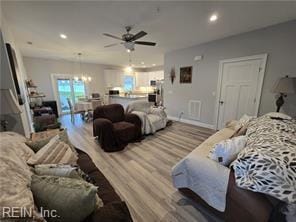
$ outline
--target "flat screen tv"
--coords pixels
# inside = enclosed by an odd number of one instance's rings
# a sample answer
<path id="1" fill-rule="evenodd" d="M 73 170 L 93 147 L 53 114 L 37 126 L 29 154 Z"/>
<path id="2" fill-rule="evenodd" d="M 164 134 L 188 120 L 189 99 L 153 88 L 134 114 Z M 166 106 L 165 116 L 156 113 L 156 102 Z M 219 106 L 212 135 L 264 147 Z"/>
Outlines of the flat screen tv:
<path id="1" fill-rule="evenodd" d="M 10 67 L 11 67 L 12 75 L 16 91 L 18 99 L 19 105 L 23 105 L 23 103 L 24 103 L 22 98 L 21 93 L 17 76 L 18 76 L 19 69 L 17 61 L 15 52 L 14 50 L 9 43 L 6 43 L 6 47 L 9 59 Z"/>

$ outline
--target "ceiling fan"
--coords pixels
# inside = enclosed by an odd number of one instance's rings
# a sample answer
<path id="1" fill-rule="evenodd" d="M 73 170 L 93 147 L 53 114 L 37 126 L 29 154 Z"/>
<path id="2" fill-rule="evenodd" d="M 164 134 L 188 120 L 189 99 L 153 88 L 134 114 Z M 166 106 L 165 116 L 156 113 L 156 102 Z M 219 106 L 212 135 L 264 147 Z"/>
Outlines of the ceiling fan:
<path id="1" fill-rule="evenodd" d="M 147 33 L 143 31 L 141 31 L 136 34 L 131 34 L 130 32 L 132 28 L 131 26 L 126 26 L 125 28 L 127 33 L 123 34 L 122 37 L 118 37 L 111 34 L 105 33 L 103 33 L 103 35 L 119 40 L 123 41 L 124 42 L 111 44 L 104 46 L 106 48 L 114 46 L 119 44 L 123 44 L 127 50 L 128 52 L 133 51 L 134 51 L 134 46 L 135 44 L 142 45 L 150 46 L 154 46 L 157 44 L 153 42 L 139 41 L 135 41 L 147 35 Z"/>

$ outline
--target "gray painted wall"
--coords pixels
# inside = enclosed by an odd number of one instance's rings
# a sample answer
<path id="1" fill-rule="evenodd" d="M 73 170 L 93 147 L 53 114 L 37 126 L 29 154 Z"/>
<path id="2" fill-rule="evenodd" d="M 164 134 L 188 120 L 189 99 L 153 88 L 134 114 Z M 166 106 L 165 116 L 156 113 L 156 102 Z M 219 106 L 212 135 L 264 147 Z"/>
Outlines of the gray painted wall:
<path id="1" fill-rule="evenodd" d="M 216 94 L 218 77 L 219 60 L 221 60 L 267 53 L 268 57 L 259 110 L 260 115 L 275 110 L 275 96 L 270 90 L 277 79 L 286 75 L 292 76 L 296 77 L 296 20 L 238 35 L 196 46 L 171 52 L 165 54 L 164 63 L 165 78 L 164 89 L 164 102 L 169 115 L 177 118 L 183 110 L 184 114 L 182 118 L 188 119 L 188 104 L 189 100 L 200 100 L 202 104 L 200 122 L 213 125 L 215 121 Z M 193 75 L 192 84 L 179 84 L 179 69 L 184 66 L 193 66 Z M 287 99 L 282 111 L 292 116 L 296 116 L 296 95 L 290 95 Z M 176 74 L 175 84 L 171 84 L 170 75 L 170 69 L 175 66 Z M 202 54 L 203 60 L 196 62 L 194 57 Z"/>
<path id="2" fill-rule="evenodd" d="M 70 74 L 80 76 L 80 71 L 92 77 L 92 81 L 88 85 L 88 93 L 90 94 L 95 92 L 99 92 L 102 96 L 105 92 L 106 88 L 105 86 L 104 69 L 117 68 L 119 69 L 119 67 L 104 65 L 95 64 L 87 63 L 82 63 L 79 69 L 79 63 L 63 60 L 47 59 L 41 58 L 23 57 L 24 63 L 27 72 L 28 78 L 33 80 L 33 81 L 38 87 L 38 91 L 43 92 L 46 96 L 45 100 L 55 100 L 54 95 L 52 83 L 51 78 L 51 74 Z"/>

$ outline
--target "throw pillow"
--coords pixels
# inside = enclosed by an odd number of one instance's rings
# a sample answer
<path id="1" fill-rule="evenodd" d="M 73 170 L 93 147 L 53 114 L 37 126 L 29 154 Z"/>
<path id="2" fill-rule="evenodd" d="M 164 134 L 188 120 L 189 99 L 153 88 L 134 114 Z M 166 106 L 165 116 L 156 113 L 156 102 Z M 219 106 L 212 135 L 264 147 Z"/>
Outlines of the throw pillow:
<path id="1" fill-rule="evenodd" d="M 46 138 L 35 141 L 31 141 L 31 140 L 26 141 L 26 145 L 30 147 L 35 153 L 37 152 L 49 142 L 52 138 L 56 136 L 55 134 L 55 136 L 51 136 Z M 58 135 L 60 140 L 64 142 L 69 145 L 72 150 L 72 151 L 76 153 L 75 147 L 73 145 L 70 141 L 68 135 L 66 127 L 65 129 L 61 130 Z"/>
<path id="2" fill-rule="evenodd" d="M 240 124 L 243 126 L 248 125 L 248 123 L 252 120 L 256 118 L 256 116 L 251 116 L 244 114 L 239 120 Z"/>
<path id="3" fill-rule="evenodd" d="M 271 112 L 264 115 L 267 116 L 271 118 L 286 120 L 290 120 L 293 119 L 289 116 L 285 114 L 277 112 Z"/>
<path id="4" fill-rule="evenodd" d="M 56 176 L 73 178 L 80 179 L 85 178 L 85 174 L 80 170 L 78 166 L 67 165 L 59 164 L 39 164 L 41 165 L 35 165 L 34 170 L 34 171 L 37 175 L 41 175 Z"/>
<path id="5" fill-rule="evenodd" d="M 32 157 L 26 162 L 31 165 L 42 164 L 55 164 L 59 163 L 66 164 L 76 164 L 77 158 L 77 156 L 66 143 L 62 142 L 59 140 L 59 136 L 57 135 L 50 140 L 48 144 L 47 144 L 43 147 Z"/>
<path id="6" fill-rule="evenodd" d="M 27 146 L 29 146 L 35 153 L 37 152 L 50 141 L 52 137 L 49 137 L 47 138 L 35 141 L 30 141 L 30 140 L 25 142 Z"/>
<path id="7" fill-rule="evenodd" d="M 59 136 L 60 140 L 69 145 L 69 146 L 72 150 L 72 151 L 76 153 L 76 150 L 72 143 L 71 143 L 69 138 L 68 135 L 66 127 L 64 130 L 60 131 Z"/>
<path id="8" fill-rule="evenodd" d="M 237 130 L 235 132 L 231 137 L 231 138 L 241 136 L 247 135 L 246 134 L 248 127 L 248 125 L 244 125 L 246 126 L 243 126 Z"/>
<path id="9" fill-rule="evenodd" d="M 31 181 L 31 177 L 32 173 L 29 167 L 26 163 L 26 159 L 23 157 L 22 144 L 25 145 L 22 141 L 15 138 L 6 133 L 0 132 L 0 139 L 1 142 L 0 147 L 0 179 L 0 193 L 1 191 L 0 200 L 0 221 L 8 216 L 2 214 L 3 207 L 8 207 L 17 209 L 21 209 L 29 213 L 34 210 L 34 204 L 32 192 L 29 188 Z M 20 211 L 16 211 L 18 212 L 14 212 L 14 216 L 22 216 Z M 29 151 L 33 152 L 32 150 Z"/>
<path id="10" fill-rule="evenodd" d="M 230 120 L 232 121 L 228 121 L 225 126 L 227 128 L 234 129 L 232 130 L 238 131 L 242 126 L 242 125 L 239 121 L 235 120 Z"/>
<path id="11" fill-rule="evenodd" d="M 209 154 L 209 158 L 220 163 L 221 164 L 225 166 L 228 166 L 231 162 L 235 160 L 240 151 L 243 150 L 246 145 L 247 140 L 247 136 L 240 136 L 230 139 L 224 140 L 218 143 L 214 146 L 212 151 Z"/>
<path id="12" fill-rule="evenodd" d="M 36 205 L 40 208 L 51 210 L 55 210 L 58 217 L 44 217 L 48 222 L 55 221 L 65 221 L 78 222 L 82 221 L 93 212 L 96 208 L 96 199 L 97 187 L 83 180 L 63 177 L 47 176 L 41 176 L 33 175 L 32 178 L 31 188 L 34 198 Z"/>

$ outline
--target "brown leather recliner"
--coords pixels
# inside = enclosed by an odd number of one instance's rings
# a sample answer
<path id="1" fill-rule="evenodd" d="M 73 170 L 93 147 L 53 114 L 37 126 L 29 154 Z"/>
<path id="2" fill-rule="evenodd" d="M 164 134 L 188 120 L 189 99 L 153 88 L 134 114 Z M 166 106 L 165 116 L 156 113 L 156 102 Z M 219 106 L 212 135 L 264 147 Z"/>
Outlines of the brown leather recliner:
<path id="1" fill-rule="evenodd" d="M 100 145 L 104 151 L 108 152 L 112 152 L 116 151 L 123 150 L 126 145 L 130 142 L 138 140 L 141 138 L 141 120 L 137 115 L 133 114 L 125 114 L 122 105 L 118 104 L 110 104 L 112 105 L 99 106 L 94 110 L 93 119 L 93 135 L 98 138 Z"/>

